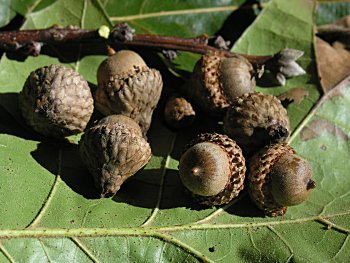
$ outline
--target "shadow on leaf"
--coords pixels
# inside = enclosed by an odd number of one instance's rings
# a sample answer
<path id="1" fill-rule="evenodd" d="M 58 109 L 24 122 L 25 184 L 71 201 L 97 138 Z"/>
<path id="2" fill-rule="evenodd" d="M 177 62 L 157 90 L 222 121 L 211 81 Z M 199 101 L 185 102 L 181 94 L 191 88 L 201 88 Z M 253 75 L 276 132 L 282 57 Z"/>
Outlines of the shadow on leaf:
<path id="1" fill-rule="evenodd" d="M 41 142 L 35 151 L 31 152 L 32 157 L 43 167 L 49 171 L 55 176 L 59 175 L 61 178 L 72 190 L 88 199 L 97 199 L 99 196 L 95 187 L 94 182 L 92 177 L 84 166 L 80 157 L 78 146 L 73 144 L 65 143 L 58 144 Z"/>
<path id="2" fill-rule="evenodd" d="M 166 170 L 165 175 L 162 195 L 159 205 L 158 202 L 161 178 L 163 175 L 163 170 L 159 169 L 150 169 L 148 170 L 142 170 L 125 182 L 117 193 L 113 198 L 113 200 L 119 203 L 126 203 L 133 206 L 148 208 L 154 208 L 158 206 L 159 209 L 170 209 L 180 207 L 185 207 L 194 210 L 201 210 L 206 207 L 199 206 L 194 203 L 190 196 L 185 190 L 179 179 L 177 171 L 171 170 Z"/>
<path id="3" fill-rule="evenodd" d="M 226 212 L 230 213 L 230 214 L 242 217 L 265 217 L 263 212 L 257 208 L 251 200 L 248 194 L 246 194 L 241 200 L 227 209 Z M 245 190 L 239 194 L 243 195 L 246 191 L 247 190 Z"/>
<path id="4" fill-rule="evenodd" d="M 255 0 L 247 0 L 236 10 L 230 14 L 230 15 L 225 21 L 220 29 L 216 34 L 222 36 L 227 42 L 227 40 L 231 42 L 231 47 L 235 43 L 247 28 L 252 24 L 255 19 L 257 15 L 254 9 L 254 4 L 259 4 L 259 2 Z"/>
<path id="5" fill-rule="evenodd" d="M 27 140 L 31 140 L 38 141 L 43 140 L 43 137 L 32 131 L 29 127 L 25 125 L 18 106 L 18 93 L 0 93 L 0 120 L 1 118 L 0 127 L 0 133 L 5 134 L 13 135 Z"/>
<path id="6" fill-rule="evenodd" d="M 222 125 L 216 120 L 206 116 L 204 114 L 200 113 L 195 121 L 192 125 L 179 130 L 177 133 L 177 136 L 174 148 L 171 154 L 171 157 L 179 161 L 186 145 L 199 134 L 204 133 L 223 133 L 222 129 Z"/>

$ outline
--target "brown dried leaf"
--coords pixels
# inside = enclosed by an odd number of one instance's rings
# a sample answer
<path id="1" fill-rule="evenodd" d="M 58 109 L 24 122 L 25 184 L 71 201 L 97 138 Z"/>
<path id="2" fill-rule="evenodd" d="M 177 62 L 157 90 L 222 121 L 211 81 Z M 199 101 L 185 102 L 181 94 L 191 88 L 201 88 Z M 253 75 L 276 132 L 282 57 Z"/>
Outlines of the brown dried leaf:
<path id="1" fill-rule="evenodd" d="M 331 89 L 348 76 L 350 75 L 350 54 L 347 50 L 343 49 L 337 49 L 333 47 L 325 41 L 317 37 L 316 44 L 316 49 L 317 67 L 321 85 L 323 90 L 325 93 Z"/>
<path id="2" fill-rule="evenodd" d="M 282 101 L 282 102 L 286 101 L 289 103 L 293 102 L 298 105 L 302 102 L 305 97 L 309 95 L 309 92 L 304 88 L 298 87 L 300 88 L 294 88 L 287 91 L 278 96 L 278 99 Z"/>

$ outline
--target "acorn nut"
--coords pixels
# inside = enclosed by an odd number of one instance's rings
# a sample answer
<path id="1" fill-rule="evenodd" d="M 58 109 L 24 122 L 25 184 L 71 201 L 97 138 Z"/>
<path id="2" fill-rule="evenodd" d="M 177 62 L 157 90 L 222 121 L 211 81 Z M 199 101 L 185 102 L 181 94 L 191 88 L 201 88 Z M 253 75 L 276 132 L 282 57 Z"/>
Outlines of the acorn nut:
<path id="1" fill-rule="evenodd" d="M 185 98 L 177 94 L 170 97 L 167 102 L 164 109 L 164 119 L 165 121 L 171 128 L 180 129 L 192 124 L 196 117 L 195 112 L 190 102 L 185 99 Z"/>
<path id="2" fill-rule="evenodd" d="M 286 141 L 289 137 L 290 133 L 290 127 L 288 115 L 286 110 L 275 96 L 261 93 L 252 93 L 248 94 L 245 94 L 235 99 L 227 111 L 224 121 L 223 129 L 225 134 L 235 140 L 242 149 L 247 158 L 268 144 Z"/>
<path id="3" fill-rule="evenodd" d="M 120 188 L 124 181 L 133 175 L 149 162 L 151 155 L 151 149 L 149 144 L 143 137 L 142 132 L 139 126 L 135 121 L 128 117 L 123 115 L 111 115 L 102 119 L 96 124 L 85 132 L 79 143 L 81 157 L 89 171 L 93 176 L 96 186 L 99 190 L 101 197 L 109 197 L 114 195 Z"/>
<path id="4" fill-rule="evenodd" d="M 280 216 L 285 214 L 288 206 L 298 205 L 306 200 L 312 189 L 316 187 L 315 181 L 311 179 L 312 175 L 311 169 L 308 163 L 297 155 L 294 149 L 285 143 L 280 143 L 267 146 L 253 156 L 249 163 L 248 174 L 248 191 L 251 198 L 255 204 L 269 216 Z"/>
<path id="5" fill-rule="evenodd" d="M 72 69 L 59 65 L 50 65 L 38 69 L 30 73 L 26 81 L 22 90 L 19 94 L 19 107 L 25 122 L 37 132 L 48 137 L 58 138 L 82 132 L 90 119 L 93 112 L 93 100 L 91 92 L 87 82 L 81 75 Z"/>
<path id="6" fill-rule="evenodd" d="M 253 67 L 249 61 L 240 55 L 235 55 L 232 57 L 226 57 L 220 53 L 215 53 L 211 54 L 205 55 L 196 63 L 191 81 L 193 87 L 188 89 L 189 95 L 192 99 L 196 101 L 198 105 L 204 111 L 215 117 L 223 115 L 233 99 L 245 93 L 249 93 L 255 91 L 255 80 Z"/>
<path id="7" fill-rule="evenodd" d="M 238 195 L 243 188 L 243 184 L 246 170 L 245 159 L 239 146 L 231 139 L 225 135 L 205 133 L 199 135 L 187 145 L 186 149 L 180 159 L 179 168 L 180 179 L 186 188 L 191 192 L 193 197 L 198 203 L 210 206 L 226 204 Z"/>
<path id="8" fill-rule="evenodd" d="M 140 126 L 144 134 L 149 130 L 150 125 L 153 112 L 160 98 L 163 84 L 161 75 L 158 70 L 149 68 L 141 57 L 135 52 L 127 50 L 122 50 L 112 55 L 102 62 L 98 68 L 97 77 L 98 87 L 96 93 L 96 107 L 103 115 L 122 114 L 135 120 Z"/>

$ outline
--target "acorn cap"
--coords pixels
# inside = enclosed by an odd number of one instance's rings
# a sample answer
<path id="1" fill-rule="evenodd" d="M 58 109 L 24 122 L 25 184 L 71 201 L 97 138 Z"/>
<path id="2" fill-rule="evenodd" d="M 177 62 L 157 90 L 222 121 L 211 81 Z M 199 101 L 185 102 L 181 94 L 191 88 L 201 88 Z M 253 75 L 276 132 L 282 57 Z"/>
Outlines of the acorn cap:
<path id="1" fill-rule="evenodd" d="M 31 72 L 25 83 L 23 88 L 19 95 L 19 106 L 23 117 L 28 125 L 41 134 L 48 137 L 60 138 L 70 135 L 79 133 L 83 131 L 91 117 L 93 110 L 93 100 L 91 92 L 87 82 L 79 73 L 70 68 L 65 67 L 61 65 L 51 65 L 43 67 Z"/>
<path id="2" fill-rule="evenodd" d="M 188 144 L 184 153 L 181 157 L 179 165 L 179 172 L 181 180 L 186 188 L 191 192 L 195 200 L 201 204 L 210 206 L 226 204 L 235 197 L 236 197 L 243 188 L 243 183 L 246 171 L 245 160 L 239 147 L 234 141 L 225 135 L 205 133 L 200 135 Z"/>
<path id="3" fill-rule="evenodd" d="M 193 98 L 201 109 L 214 116 L 219 116 L 223 114 L 229 106 L 232 99 L 245 93 L 254 91 L 255 87 L 255 79 L 252 75 L 253 68 L 249 61 L 238 55 L 227 58 L 221 53 L 213 53 L 211 54 L 205 55 L 197 62 L 193 71 L 192 83 L 193 87 L 188 89 L 189 96 Z"/>
<path id="4" fill-rule="evenodd" d="M 276 97 L 272 95 L 260 93 L 247 93 L 235 99 L 227 111 L 224 121 L 223 129 L 226 134 L 237 142 L 247 156 L 249 156 L 263 147 L 271 143 L 284 142 L 289 138 L 290 132 L 290 127 L 289 120 L 286 109 L 282 105 L 280 101 Z"/>
<path id="5" fill-rule="evenodd" d="M 142 136 L 141 130 L 135 121 L 125 116 L 112 115 L 104 118 L 92 127 L 86 131 L 79 142 L 81 158 L 87 167 L 89 171 L 93 176 L 95 183 L 101 194 L 101 197 L 106 197 L 113 196 L 120 188 L 123 182 L 138 171 L 147 164 L 151 157 L 151 149 L 149 144 Z"/>
<path id="6" fill-rule="evenodd" d="M 98 86 L 95 97 L 96 105 L 97 109 L 104 115 L 118 114 L 122 114 L 131 118 L 139 124 L 144 134 L 146 133 L 150 125 L 153 112 L 160 98 L 163 84 L 161 75 L 158 70 L 149 68 L 137 53 L 130 51 L 120 51 L 108 58 L 100 65 L 97 76 L 98 82 Z"/>
<path id="7" fill-rule="evenodd" d="M 192 124 L 195 119 L 196 115 L 190 102 L 188 102 L 185 98 L 178 95 L 175 95 L 170 97 L 167 102 L 164 109 L 164 119 L 167 124 L 171 127 L 177 129 L 179 129 L 187 126 Z"/>
<path id="8" fill-rule="evenodd" d="M 248 177 L 248 191 L 255 204 L 269 216 L 277 216 L 285 214 L 287 206 L 296 205 L 306 200 L 310 192 L 315 186 L 315 182 L 311 179 L 312 173 L 310 168 L 307 162 L 296 155 L 294 149 L 285 143 L 279 143 L 273 145 L 267 146 L 260 151 L 249 160 Z"/>

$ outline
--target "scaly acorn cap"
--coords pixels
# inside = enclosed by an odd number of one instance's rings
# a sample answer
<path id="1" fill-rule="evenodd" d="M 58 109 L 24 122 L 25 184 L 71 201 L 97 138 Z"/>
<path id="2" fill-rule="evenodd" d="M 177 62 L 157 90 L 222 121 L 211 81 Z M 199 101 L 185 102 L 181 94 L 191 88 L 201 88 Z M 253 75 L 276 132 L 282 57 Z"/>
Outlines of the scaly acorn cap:
<path id="1" fill-rule="evenodd" d="M 269 216 L 277 216 L 284 215 L 288 206 L 297 205 L 306 200 L 310 192 L 316 186 L 315 182 L 311 179 L 312 175 L 311 169 L 306 161 L 297 156 L 294 149 L 285 143 L 281 143 L 267 146 L 251 158 L 249 162 L 248 173 L 248 191 L 251 198 L 255 204 Z"/>
<path id="2" fill-rule="evenodd" d="M 245 159 L 239 146 L 231 139 L 225 135 L 205 133 L 199 135 L 187 145 L 184 153 L 181 157 L 179 165 L 179 172 L 181 180 L 186 188 L 191 192 L 194 198 L 198 203 L 210 206 L 226 204 L 238 195 L 244 186 L 243 184 L 246 170 Z"/>
<path id="3" fill-rule="evenodd" d="M 172 128 L 179 129 L 186 127 L 192 124 L 195 119 L 196 115 L 196 114 L 190 102 L 183 97 L 177 94 L 176 94 L 172 96 L 167 100 L 164 110 L 164 119 L 167 124 Z"/>
<path id="4" fill-rule="evenodd" d="M 96 124 L 85 132 L 79 143 L 81 157 L 89 171 L 93 176 L 96 187 L 99 189 L 101 197 L 109 197 L 114 195 L 120 188 L 124 181 L 133 175 L 149 162 L 151 155 L 151 149 L 149 144 L 143 137 L 142 132 L 138 124 L 129 117 L 122 115 L 111 115 L 102 119 Z"/>
<path id="5" fill-rule="evenodd" d="M 153 112 L 160 98 L 163 84 L 161 75 L 158 70 L 149 68 L 140 56 L 135 52 L 127 50 L 122 50 L 109 57 L 99 65 L 97 76 L 98 86 L 95 97 L 97 109 L 104 115 L 121 114 L 129 117 L 135 120 L 140 126 L 144 134 L 148 131 L 150 125 Z"/>
<path id="6" fill-rule="evenodd" d="M 254 93 L 244 94 L 233 101 L 226 114 L 223 127 L 224 133 L 236 141 L 243 151 L 246 156 L 250 156 L 266 145 L 273 143 L 286 141 L 289 137 L 290 133 L 290 127 L 289 120 L 286 109 L 282 105 L 280 101 L 275 96 L 256 92 L 258 93 Z"/>
<path id="7" fill-rule="evenodd" d="M 60 65 L 55 64 L 40 68 L 30 73 L 26 81 L 22 90 L 19 94 L 19 107 L 25 122 L 37 132 L 47 137 L 60 138 L 70 135 L 82 132 L 90 119 L 93 112 L 93 100 L 91 92 L 87 82 L 79 73 L 70 68 Z"/>
<path id="8" fill-rule="evenodd" d="M 236 97 L 240 96 L 245 93 L 253 92 L 255 88 L 255 77 L 252 75 L 253 67 L 249 61 L 243 57 L 238 55 L 228 58 L 220 53 L 211 53 L 213 54 L 204 55 L 195 65 L 191 82 L 193 86 L 188 88 L 189 95 L 198 105 L 202 110 L 213 116 L 221 116 L 229 106 L 231 101 Z"/>

